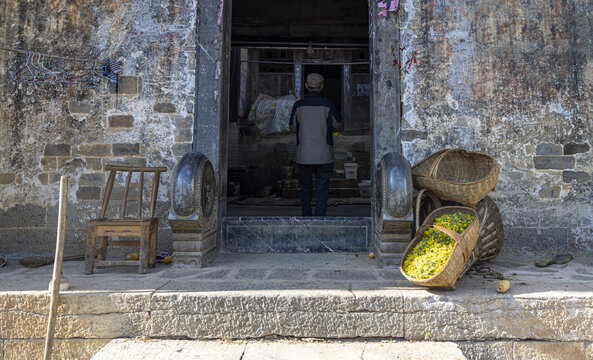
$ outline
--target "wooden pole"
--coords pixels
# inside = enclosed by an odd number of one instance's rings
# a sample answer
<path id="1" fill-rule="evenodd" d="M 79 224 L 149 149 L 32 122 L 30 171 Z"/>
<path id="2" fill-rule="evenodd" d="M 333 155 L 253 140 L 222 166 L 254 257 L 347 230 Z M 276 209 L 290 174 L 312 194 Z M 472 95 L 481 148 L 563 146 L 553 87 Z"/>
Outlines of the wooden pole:
<path id="1" fill-rule="evenodd" d="M 55 257 L 52 281 L 50 285 L 51 295 L 50 310 L 48 318 L 48 323 L 46 337 L 45 341 L 44 360 L 49 360 L 51 357 L 52 343 L 55 324 L 55 320 L 59 297 L 60 284 L 62 269 L 62 263 L 64 248 L 65 229 L 68 191 L 68 176 L 62 176 L 60 182 L 59 205 L 59 217 L 57 229 L 57 233 Z"/>

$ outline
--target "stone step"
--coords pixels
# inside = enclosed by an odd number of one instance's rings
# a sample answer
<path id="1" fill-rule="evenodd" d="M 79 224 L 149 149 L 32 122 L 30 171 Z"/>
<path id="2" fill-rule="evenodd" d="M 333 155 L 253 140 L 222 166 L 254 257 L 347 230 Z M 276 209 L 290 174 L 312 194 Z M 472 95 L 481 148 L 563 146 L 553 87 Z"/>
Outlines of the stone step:
<path id="1" fill-rule="evenodd" d="M 61 292 L 55 331 L 55 352 L 65 359 L 89 359 L 112 339 L 253 339 L 274 337 L 336 339 L 376 339 L 413 341 L 425 344 L 426 340 L 457 343 L 468 359 L 592 359 L 593 325 L 593 296 L 591 258 L 579 257 L 565 265 L 535 268 L 532 257 L 521 258 L 500 256 L 485 265 L 505 276 L 511 282 L 511 289 L 503 295 L 496 292 L 497 279 L 480 275 L 467 276 L 457 282 L 457 291 L 424 288 L 410 283 L 395 269 L 381 269 L 365 254 L 219 254 L 208 269 L 185 269 L 160 264 L 140 276 L 134 269 L 122 268 L 97 269 L 94 275 L 84 276 L 84 262 L 64 262 L 63 272 L 70 282 L 70 290 Z M 6 358 L 41 358 L 50 302 L 47 285 L 52 273 L 46 268 L 27 269 L 9 264 L 0 271 L 0 352 Z"/>
<path id="2" fill-rule="evenodd" d="M 336 217 L 318 218 L 288 217 L 225 217 L 223 223 L 224 251 L 242 253 L 281 252 L 351 252 L 368 251 L 370 248 L 371 218 L 355 217 Z"/>

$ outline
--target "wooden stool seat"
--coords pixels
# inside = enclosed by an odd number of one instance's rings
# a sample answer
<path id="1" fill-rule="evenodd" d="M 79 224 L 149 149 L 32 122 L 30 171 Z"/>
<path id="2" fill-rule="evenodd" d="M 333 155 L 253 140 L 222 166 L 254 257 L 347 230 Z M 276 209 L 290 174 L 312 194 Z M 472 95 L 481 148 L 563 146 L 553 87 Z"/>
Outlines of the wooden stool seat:
<path id="1" fill-rule="evenodd" d="M 156 250 L 158 234 L 158 218 L 154 216 L 159 183 L 160 173 L 167 170 L 163 167 L 144 167 L 112 166 L 108 165 L 105 170 L 111 170 L 107 183 L 100 217 L 89 221 L 86 244 L 85 257 L 85 274 L 93 274 L 95 266 L 100 267 L 128 265 L 139 266 L 139 273 L 146 273 L 148 267 L 154 267 L 156 260 Z M 119 218 L 106 218 L 105 216 L 116 176 L 117 171 L 127 172 L 126 185 Z M 108 246 L 139 246 L 139 260 L 106 260 L 106 252 Z M 139 181 L 138 210 L 135 218 L 126 218 L 126 211 L 132 174 L 136 172 L 140 174 Z M 142 218 L 142 199 L 144 183 L 144 175 L 147 171 L 154 173 L 150 206 L 150 217 Z M 115 240 L 110 237 L 130 237 L 139 238 L 136 240 Z M 96 248 L 96 237 L 100 237 L 100 247 Z"/>

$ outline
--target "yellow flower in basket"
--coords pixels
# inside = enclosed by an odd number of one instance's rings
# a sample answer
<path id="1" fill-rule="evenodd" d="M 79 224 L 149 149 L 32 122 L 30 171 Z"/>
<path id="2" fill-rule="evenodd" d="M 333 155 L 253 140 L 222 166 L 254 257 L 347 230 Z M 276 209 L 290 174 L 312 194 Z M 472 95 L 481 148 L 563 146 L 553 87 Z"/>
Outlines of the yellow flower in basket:
<path id="1" fill-rule="evenodd" d="M 446 263 L 456 242 L 450 237 L 437 229 L 431 228 L 424 232 L 422 238 L 414 248 L 410 252 L 406 258 L 403 265 L 403 269 L 408 276 L 417 279 L 427 279 L 438 273 Z M 462 233 L 473 221 L 473 216 L 469 214 L 459 213 L 446 214 L 436 218 L 432 225 L 436 225 L 450 229 L 458 233 Z"/>

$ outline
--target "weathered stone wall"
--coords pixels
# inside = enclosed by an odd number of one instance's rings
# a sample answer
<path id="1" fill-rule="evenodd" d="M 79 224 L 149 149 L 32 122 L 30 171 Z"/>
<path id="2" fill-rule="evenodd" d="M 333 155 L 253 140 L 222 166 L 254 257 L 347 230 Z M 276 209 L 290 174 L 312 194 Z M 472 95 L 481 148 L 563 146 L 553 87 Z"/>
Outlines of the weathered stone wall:
<path id="1" fill-rule="evenodd" d="M 49 54 L 102 60 L 115 59 L 122 63 L 121 86 L 118 92 L 106 92 L 62 84 L 19 84 L 12 81 L 13 74 L 26 63 L 26 55 L 0 51 L 0 249 L 0 253 L 42 253 L 54 249 L 60 175 L 70 175 L 66 253 L 78 253 L 83 249 L 86 221 L 98 215 L 106 178 L 105 165 L 112 163 L 155 166 L 167 166 L 169 170 L 162 178 L 158 201 L 158 215 L 161 219 L 159 248 L 167 248 L 170 240 L 166 212 L 168 208 L 170 179 L 178 158 L 190 150 L 192 141 L 195 55 L 195 0 L 172 1 L 125 1 L 115 0 L 90 2 L 57 0 L 8 0 L 0 2 L 0 46 L 38 51 Z"/>
<path id="2" fill-rule="evenodd" d="M 591 141 L 593 110 L 593 2 L 577 0 L 480 2 L 457 0 L 430 1 L 426 0 L 402 1 L 400 40 L 405 49 L 403 61 L 414 51 L 418 52 L 418 64 L 403 76 L 402 89 L 403 112 L 402 137 L 405 155 L 414 163 L 436 150 L 448 147 L 458 147 L 488 152 L 495 156 L 501 166 L 500 180 L 496 192 L 491 194 L 500 206 L 505 225 L 506 247 L 510 250 L 593 252 L 593 222 L 592 187 L 593 153 Z"/>
<path id="3" fill-rule="evenodd" d="M 591 134 L 593 72 L 592 3 L 581 1 L 476 2 L 465 0 L 402 0 L 401 20 L 392 12 L 384 19 L 372 9 L 373 111 L 375 118 L 375 162 L 392 147 L 390 140 L 398 136 L 382 130 L 399 127 L 389 121 L 397 117 L 399 86 L 393 79 L 390 46 L 405 45 L 404 57 L 418 50 L 418 62 L 402 79 L 402 149 L 413 164 L 435 150 L 447 147 L 460 147 L 490 152 L 503 167 L 497 192 L 491 195 L 500 205 L 506 227 L 506 245 L 509 250 L 593 251 L 593 196 Z M 55 84 L 13 84 L 12 75 L 27 60 L 23 54 L 0 52 L 0 225 L 0 253 L 41 253 L 54 249 L 59 174 L 71 176 L 68 222 L 68 252 L 81 251 L 87 220 L 98 213 L 107 163 L 116 162 L 167 166 L 171 170 L 164 176 L 159 199 L 162 245 L 169 241 L 165 211 L 168 207 L 168 185 L 177 158 L 191 149 L 193 118 L 196 4 L 194 0 L 73 2 L 62 0 L 7 0 L 0 3 L 0 46 L 35 50 L 58 55 L 120 60 L 123 64 L 122 89 L 116 94 Z M 206 49 L 222 46 L 222 15 L 203 20 L 214 40 L 201 39 Z M 197 128 L 198 140 L 209 136 L 225 140 L 225 124 L 213 126 L 202 116 L 203 126 Z M 225 95 L 217 91 L 201 93 L 203 113 L 218 107 Z M 223 62 L 217 56 L 211 59 L 215 72 L 203 65 L 204 78 L 220 81 Z M 212 156 L 215 142 L 203 142 L 199 149 L 211 155 L 216 169 L 226 166 L 226 155 Z M 223 9 L 221 1 L 211 0 L 206 7 Z"/>

